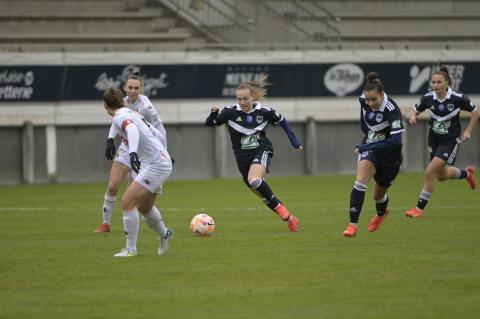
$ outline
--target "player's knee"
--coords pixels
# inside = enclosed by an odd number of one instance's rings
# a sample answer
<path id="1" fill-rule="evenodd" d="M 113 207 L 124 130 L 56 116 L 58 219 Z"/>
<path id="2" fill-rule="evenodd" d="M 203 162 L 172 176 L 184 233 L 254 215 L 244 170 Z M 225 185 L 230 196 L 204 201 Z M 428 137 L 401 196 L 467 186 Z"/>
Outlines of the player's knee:
<path id="1" fill-rule="evenodd" d="M 119 185 L 115 183 L 109 183 L 107 187 L 107 195 L 112 196 L 116 196 L 116 193 L 117 195 L 119 189 Z"/>
<path id="2" fill-rule="evenodd" d="M 129 199 L 124 197 L 121 203 L 122 211 L 130 211 L 134 209 L 135 208 L 135 204 L 130 200 Z"/>
<path id="3" fill-rule="evenodd" d="M 256 177 L 257 178 L 250 179 L 248 182 L 250 186 L 252 189 L 256 189 L 260 186 L 263 181 L 263 179 L 262 178 Z"/>
<path id="4" fill-rule="evenodd" d="M 367 185 L 359 181 L 355 181 L 353 188 L 359 191 L 364 192 L 367 190 Z"/>
<path id="5" fill-rule="evenodd" d="M 430 180 L 431 181 L 436 179 L 437 178 L 437 176 L 436 172 L 430 171 L 432 170 L 427 170 L 424 175 L 426 180 Z M 438 176 L 439 179 L 441 177 L 439 176 Z"/>

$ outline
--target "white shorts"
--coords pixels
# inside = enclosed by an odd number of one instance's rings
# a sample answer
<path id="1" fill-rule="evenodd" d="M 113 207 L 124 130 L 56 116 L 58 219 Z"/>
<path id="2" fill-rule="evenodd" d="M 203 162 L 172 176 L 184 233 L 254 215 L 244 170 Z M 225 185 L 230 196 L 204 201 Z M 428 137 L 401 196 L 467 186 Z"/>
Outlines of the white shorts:
<path id="1" fill-rule="evenodd" d="M 128 146 L 124 143 L 122 141 L 119 146 L 116 153 L 114 160 L 116 162 L 118 162 L 126 166 L 131 170 L 130 158 Z"/>
<path id="2" fill-rule="evenodd" d="M 163 160 L 158 162 L 145 164 L 141 162 L 141 167 L 139 173 L 137 174 L 131 169 L 131 178 L 152 193 L 161 194 L 163 187 L 163 183 L 168 179 L 171 174 L 172 170 L 172 163 L 168 160 Z"/>

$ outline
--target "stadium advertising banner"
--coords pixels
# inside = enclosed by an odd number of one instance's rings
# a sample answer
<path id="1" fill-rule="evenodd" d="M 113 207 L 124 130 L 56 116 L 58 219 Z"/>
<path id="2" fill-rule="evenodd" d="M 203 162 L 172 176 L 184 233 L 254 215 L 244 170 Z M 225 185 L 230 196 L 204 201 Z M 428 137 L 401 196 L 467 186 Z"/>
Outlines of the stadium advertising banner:
<path id="1" fill-rule="evenodd" d="M 138 70 L 145 78 L 145 94 L 153 99 L 196 98 L 221 98 L 234 96 L 236 86 L 243 82 L 258 78 L 265 74 L 269 74 L 269 81 L 274 84 L 269 90 L 269 97 L 292 97 L 355 96 L 360 94 L 366 75 L 372 71 L 376 71 L 382 80 L 388 93 L 392 95 L 420 95 L 428 90 L 430 77 L 440 67 L 438 63 L 342 63 L 336 64 L 219 64 L 146 65 L 89 65 L 67 66 L 0 66 L 0 101 L 50 101 L 73 100 L 100 100 L 104 90 L 110 87 L 122 87 L 129 74 Z M 477 76 L 480 72 L 480 62 L 450 62 L 443 64 L 448 66 L 454 83 L 452 88 L 467 94 L 478 93 Z"/>

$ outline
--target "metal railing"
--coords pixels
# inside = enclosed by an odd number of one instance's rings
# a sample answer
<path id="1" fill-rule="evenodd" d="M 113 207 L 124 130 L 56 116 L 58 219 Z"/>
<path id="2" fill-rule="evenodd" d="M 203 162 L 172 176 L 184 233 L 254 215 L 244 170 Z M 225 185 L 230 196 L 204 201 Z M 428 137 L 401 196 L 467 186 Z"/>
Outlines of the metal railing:
<path id="1" fill-rule="evenodd" d="M 331 12 L 323 7 L 318 0 L 260 0 L 260 4 L 268 11 L 281 18 L 296 31 L 304 36 L 306 41 L 319 43 L 332 44 L 330 45 L 340 44 L 341 38 L 341 31 L 334 25 L 341 20 Z"/>
<path id="2" fill-rule="evenodd" d="M 240 43 L 247 43 L 251 42 L 251 26 L 254 21 L 227 1 L 223 0 L 156 0 L 173 11 L 181 17 L 194 25 L 202 32 L 216 42 L 221 44 Z"/>

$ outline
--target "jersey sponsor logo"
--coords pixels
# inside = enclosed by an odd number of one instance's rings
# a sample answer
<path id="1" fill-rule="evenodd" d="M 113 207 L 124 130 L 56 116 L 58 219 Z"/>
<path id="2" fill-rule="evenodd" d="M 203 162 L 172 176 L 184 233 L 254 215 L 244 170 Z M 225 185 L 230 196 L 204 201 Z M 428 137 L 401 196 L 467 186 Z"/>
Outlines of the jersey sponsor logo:
<path id="1" fill-rule="evenodd" d="M 379 133 L 375 131 L 370 131 L 368 132 L 368 136 L 366 142 L 368 144 L 369 144 L 373 143 L 378 142 L 385 139 L 385 135 L 383 133 Z"/>
<path id="2" fill-rule="evenodd" d="M 253 116 L 249 115 L 246 117 L 246 122 L 248 123 L 252 123 L 253 121 Z"/>
<path id="3" fill-rule="evenodd" d="M 443 111 L 442 112 L 445 110 L 445 106 L 443 104 L 439 104 L 438 107 L 439 111 Z"/>
<path id="4" fill-rule="evenodd" d="M 241 148 L 246 150 L 247 149 L 253 149 L 258 147 L 259 145 L 257 138 L 255 134 L 251 135 L 248 135 L 241 138 Z"/>
<path id="5" fill-rule="evenodd" d="M 447 109 L 449 112 L 453 111 L 455 107 L 454 104 L 447 104 Z"/>
<path id="6" fill-rule="evenodd" d="M 448 134 L 448 129 L 451 125 L 451 122 L 449 121 L 434 121 L 432 125 L 432 129 L 435 133 L 440 134 Z"/>
<path id="7" fill-rule="evenodd" d="M 328 69 L 324 76 L 324 84 L 327 89 L 331 92 L 338 96 L 344 96 L 358 89 L 363 82 L 364 76 L 364 72 L 358 65 L 354 64 L 338 64 Z"/>
<path id="8" fill-rule="evenodd" d="M 239 116 L 235 121 L 237 122 L 241 122 L 242 120 L 243 119 Z"/>
<path id="9" fill-rule="evenodd" d="M 260 124 L 262 123 L 264 119 L 263 115 L 257 115 L 256 117 L 256 121 L 259 125 Z"/>
<path id="10" fill-rule="evenodd" d="M 375 113 L 374 112 L 370 112 L 368 115 L 368 119 L 373 120 L 374 116 L 375 118 Z"/>
<path id="11" fill-rule="evenodd" d="M 380 114 L 376 114 L 376 119 L 375 117 L 376 122 L 380 123 L 383 119 L 383 115 L 379 113 Z"/>
<path id="12" fill-rule="evenodd" d="M 401 122 L 400 120 L 396 120 L 392 122 L 392 128 L 395 129 L 401 128 Z"/>

